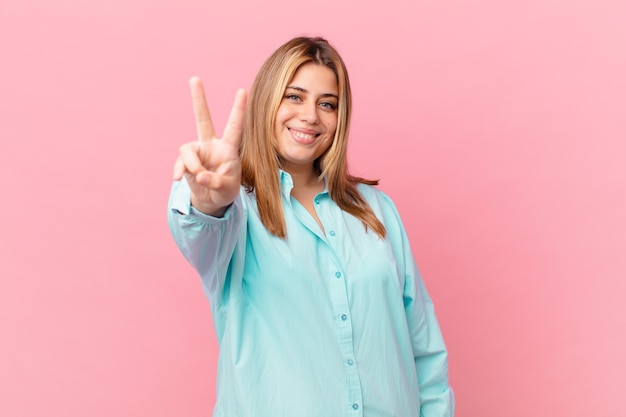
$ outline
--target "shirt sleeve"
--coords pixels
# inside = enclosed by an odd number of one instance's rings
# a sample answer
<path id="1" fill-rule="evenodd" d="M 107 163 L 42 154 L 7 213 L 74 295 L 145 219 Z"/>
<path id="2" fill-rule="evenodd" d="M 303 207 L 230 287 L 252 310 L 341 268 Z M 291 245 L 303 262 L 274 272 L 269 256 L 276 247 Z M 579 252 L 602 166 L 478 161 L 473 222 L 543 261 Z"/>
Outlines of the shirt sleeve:
<path id="1" fill-rule="evenodd" d="M 200 276 L 205 294 L 211 303 L 213 309 L 220 309 L 226 301 L 225 291 L 228 287 L 228 279 L 231 260 L 241 234 L 244 215 L 244 211 L 241 194 L 227 209 L 223 217 L 219 218 L 207 215 L 192 207 L 190 201 L 191 194 L 189 186 L 184 179 L 173 183 L 170 194 L 168 209 L 168 224 L 177 246 L 188 261 L 196 270 Z"/>
<path id="2" fill-rule="evenodd" d="M 398 263 L 399 272 L 404 275 L 405 281 L 403 297 L 413 350 L 420 394 L 420 417 L 454 417 L 454 394 L 448 379 L 448 352 L 435 313 L 434 306 L 425 286 L 412 254 L 409 242 L 397 209 L 391 200 L 383 194 L 395 219 L 387 219 L 386 226 Z"/>

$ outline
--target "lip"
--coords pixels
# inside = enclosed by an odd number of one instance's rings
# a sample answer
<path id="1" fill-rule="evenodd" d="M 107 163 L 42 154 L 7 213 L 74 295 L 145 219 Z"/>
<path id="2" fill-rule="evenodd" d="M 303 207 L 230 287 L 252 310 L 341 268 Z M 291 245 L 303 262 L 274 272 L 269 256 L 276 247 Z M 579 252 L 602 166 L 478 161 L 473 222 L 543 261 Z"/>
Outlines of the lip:
<path id="1" fill-rule="evenodd" d="M 305 145 L 308 145 L 313 143 L 319 135 L 319 133 L 313 130 L 307 129 L 303 129 L 287 128 L 293 140 L 298 143 Z"/>

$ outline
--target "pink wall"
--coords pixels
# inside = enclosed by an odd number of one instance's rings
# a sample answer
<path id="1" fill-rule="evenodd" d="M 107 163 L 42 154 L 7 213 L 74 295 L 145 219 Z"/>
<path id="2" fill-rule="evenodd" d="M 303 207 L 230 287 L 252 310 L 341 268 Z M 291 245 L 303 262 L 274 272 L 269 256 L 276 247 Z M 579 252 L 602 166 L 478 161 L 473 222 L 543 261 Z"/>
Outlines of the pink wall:
<path id="1" fill-rule="evenodd" d="M 262 60 L 282 42 L 297 34 L 324 34 L 343 52 L 353 79 L 356 103 L 352 143 L 352 166 L 358 174 L 382 178 L 382 188 L 395 198 L 409 231 L 415 253 L 434 299 L 450 350 L 451 379 L 457 393 L 458 417 L 626 416 L 622 390 L 626 387 L 626 312 L 620 303 L 626 290 L 626 11 L 622 0 L 408 1 L 374 2 L 325 0 L 314 2 L 237 2 L 117 0 L 99 2 L 26 0 L 0 3 L 0 219 L 0 416 L 208 416 L 212 410 L 217 349 L 207 304 L 195 275 L 174 246 L 164 218 L 172 164 L 180 144 L 195 137 L 186 79 L 195 74 L 203 76 L 216 123 L 222 127 L 236 87 L 248 87 Z"/>

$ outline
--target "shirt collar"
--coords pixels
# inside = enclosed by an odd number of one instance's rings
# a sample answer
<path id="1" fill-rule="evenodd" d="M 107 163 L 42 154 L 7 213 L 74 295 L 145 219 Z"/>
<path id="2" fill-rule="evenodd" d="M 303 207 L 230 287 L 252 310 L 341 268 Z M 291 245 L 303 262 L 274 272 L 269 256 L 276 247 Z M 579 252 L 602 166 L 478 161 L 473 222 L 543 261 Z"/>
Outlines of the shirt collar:
<path id="1" fill-rule="evenodd" d="M 290 197 L 291 191 L 293 187 L 293 180 L 290 174 L 280 168 L 280 179 L 281 193 L 283 197 L 286 201 L 290 201 Z"/>
<path id="2" fill-rule="evenodd" d="M 293 188 L 293 180 L 290 174 L 280 168 L 279 173 L 280 183 L 281 189 L 281 193 L 283 197 L 286 201 L 290 201 L 291 195 L 291 191 Z M 328 182 L 326 177 L 324 177 L 324 190 L 317 195 L 328 194 Z"/>

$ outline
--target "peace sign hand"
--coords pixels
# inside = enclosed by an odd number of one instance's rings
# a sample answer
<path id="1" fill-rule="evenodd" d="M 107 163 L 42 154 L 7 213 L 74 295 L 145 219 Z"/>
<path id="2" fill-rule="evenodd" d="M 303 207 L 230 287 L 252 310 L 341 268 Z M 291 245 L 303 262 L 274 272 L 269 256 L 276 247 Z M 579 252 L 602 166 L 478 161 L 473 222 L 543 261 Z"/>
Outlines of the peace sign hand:
<path id="1" fill-rule="evenodd" d="M 194 76 L 190 81 L 191 94 L 196 121 L 198 140 L 182 145 L 179 150 L 179 155 L 175 163 L 173 176 L 175 180 L 180 180 L 184 175 L 191 189 L 191 204 L 197 209 L 204 213 L 215 216 L 222 216 L 228 207 L 235 199 L 239 193 L 241 180 L 241 164 L 239 156 L 239 147 L 241 142 L 247 94 L 242 88 L 238 91 L 222 138 L 217 138 L 214 129 L 201 80 Z"/>

